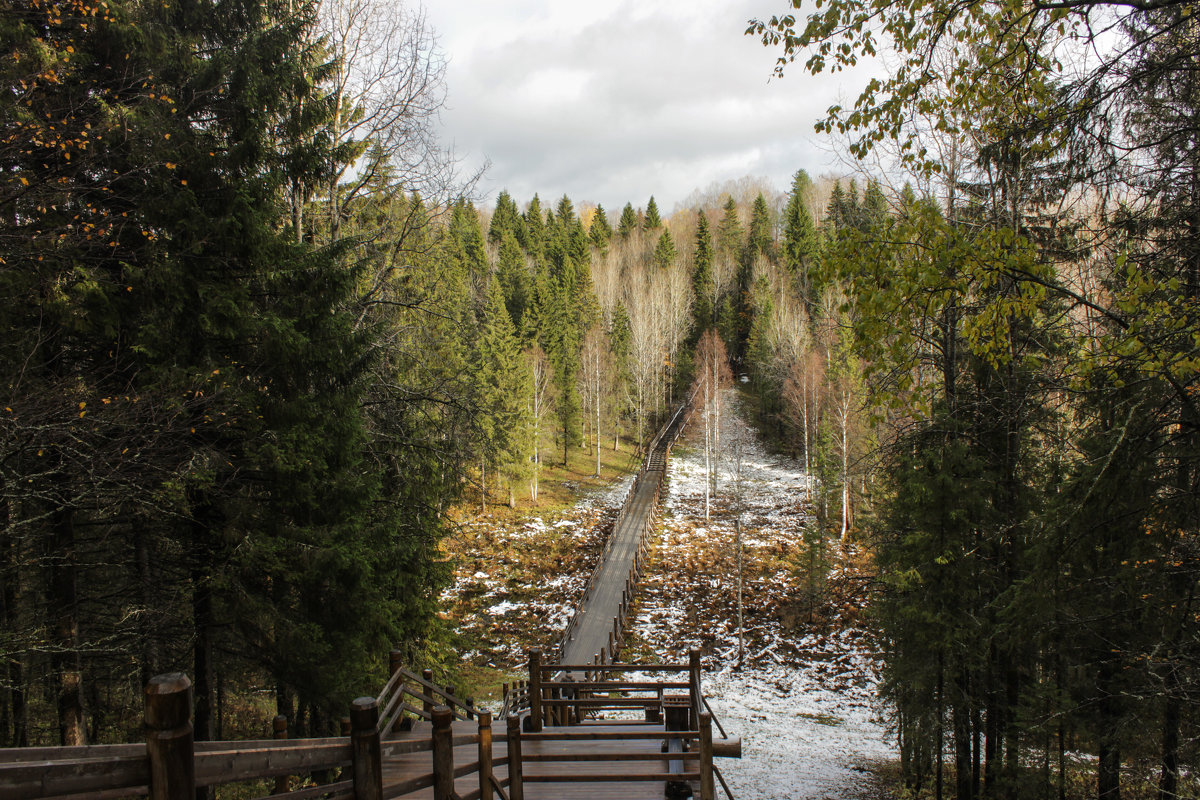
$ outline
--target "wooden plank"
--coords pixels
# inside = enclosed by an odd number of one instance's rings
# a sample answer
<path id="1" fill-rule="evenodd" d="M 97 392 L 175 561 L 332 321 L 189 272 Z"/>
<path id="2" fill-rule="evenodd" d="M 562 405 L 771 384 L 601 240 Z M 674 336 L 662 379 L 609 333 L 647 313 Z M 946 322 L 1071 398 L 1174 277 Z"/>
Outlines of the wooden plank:
<path id="1" fill-rule="evenodd" d="M 606 783 L 619 782 L 680 781 L 693 781 L 700 780 L 701 772 L 659 773 L 642 773 L 628 772 L 620 774 L 606 773 L 599 773 L 595 774 L 574 772 L 572 773 L 540 774 L 532 774 L 526 773 L 523 777 L 524 781 L 530 783 L 555 783 L 562 782 L 567 783 L 590 782 Z"/>
<path id="2" fill-rule="evenodd" d="M 250 779 L 271 777 L 344 767 L 352 764 L 353 752 L 349 739 L 338 739 L 336 743 L 305 747 L 280 747 L 270 750 L 258 748 L 244 752 L 239 748 L 196 754 L 196 780 L 198 786 L 210 786 Z M 289 744 L 304 740 L 289 740 Z"/>
<path id="3" fill-rule="evenodd" d="M 139 756 L 144 758 L 146 753 L 144 743 L 76 746 L 52 746 L 17 748 L 0 748 L 0 765 L 8 765 L 23 761 L 61 761 L 92 758 L 108 758 L 126 756 Z"/>
<path id="4" fill-rule="evenodd" d="M 396 798 L 426 788 L 432 787 L 434 783 L 434 773 L 430 772 L 387 784 L 384 788 L 384 798 Z"/>
<path id="5" fill-rule="evenodd" d="M 118 788 L 97 791 L 87 791 L 80 793 L 53 796 L 54 800 L 125 800 L 131 797 L 140 797 L 149 795 L 149 785 Z M 17 793 L 16 797 L 26 800 L 33 797 L 39 797 L 42 795 L 24 795 Z"/>
<path id="6" fill-rule="evenodd" d="M 542 699 L 542 705 L 550 707 L 565 706 L 577 706 L 591 708 L 609 708 L 614 710 L 629 708 L 641 708 L 647 706 L 657 706 L 661 704 L 658 698 L 592 698 Z"/>
<path id="7" fill-rule="evenodd" d="M 599 762 L 622 761 L 630 762 L 641 761 L 655 761 L 686 760 L 695 761 L 699 756 L 693 753 L 667 753 L 657 752 L 657 747 L 655 752 L 632 752 L 628 751 L 608 752 L 525 753 L 523 758 L 527 762 Z"/>
<path id="8" fill-rule="evenodd" d="M 549 741 L 571 741 L 634 740 L 667 739 L 667 733 L 661 729 L 654 731 L 581 731 L 577 728 L 569 731 L 545 731 L 541 733 L 523 733 L 521 737 L 524 741 L 530 742 Z M 686 740 L 699 739 L 699 732 L 693 731 L 670 732 L 670 738 L 677 738 Z"/>
<path id="9" fill-rule="evenodd" d="M 562 686 L 577 690 L 596 691 L 653 691 L 661 689 L 687 689 L 692 684 L 682 681 L 628 681 L 610 680 L 608 681 L 568 681 L 546 682 L 547 686 Z"/>
<path id="10" fill-rule="evenodd" d="M 604 665 L 603 671 L 608 672 L 618 671 L 633 672 L 678 672 L 682 673 L 691 671 L 687 664 L 635 664 L 613 663 Z M 596 664 L 576 665 L 550 664 L 540 666 L 539 671 L 544 672 L 571 671 L 587 672 L 596 671 Z"/>
<path id="11" fill-rule="evenodd" d="M 32 797 L 46 797 L 121 789 L 149 784 L 150 774 L 149 764 L 143 744 L 141 757 L 129 756 L 91 758 L 59 761 L 26 761 L 13 764 L 0 764 L 0 800 L 21 800 Z"/>
<path id="12" fill-rule="evenodd" d="M 384 757 L 390 757 L 420 752 L 426 752 L 432 750 L 432 745 L 428 736 L 418 739 L 399 739 L 395 738 L 384 740 L 381 744 L 381 752 Z"/>

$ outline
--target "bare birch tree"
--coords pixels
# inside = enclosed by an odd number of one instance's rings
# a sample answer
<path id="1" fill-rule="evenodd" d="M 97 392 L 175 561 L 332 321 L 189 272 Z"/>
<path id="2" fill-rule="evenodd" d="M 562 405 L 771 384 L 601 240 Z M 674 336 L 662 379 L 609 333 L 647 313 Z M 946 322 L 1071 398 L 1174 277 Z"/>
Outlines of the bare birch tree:
<path id="1" fill-rule="evenodd" d="M 732 375 L 724 342 L 713 328 L 703 334 L 697 346 L 696 365 L 696 375 L 693 384 L 696 393 L 695 402 L 701 407 L 704 426 L 704 441 L 706 474 L 705 489 L 705 520 L 709 519 L 712 493 L 715 489 L 713 478 L 714 470 L 714 449 L 721 420 L 720 415 L 722 390 L 732 384 Z"/>

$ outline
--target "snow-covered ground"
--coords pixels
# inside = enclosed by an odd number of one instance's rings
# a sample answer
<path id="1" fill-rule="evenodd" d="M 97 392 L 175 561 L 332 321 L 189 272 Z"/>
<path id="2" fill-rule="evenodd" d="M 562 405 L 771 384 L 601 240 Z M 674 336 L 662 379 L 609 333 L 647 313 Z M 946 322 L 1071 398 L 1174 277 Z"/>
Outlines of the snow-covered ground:
<path id="1" fill-rule="evenodd" d="M 874 699 L 877 677 L 870 636 L 855 625 L 854 591 L 837 594 L 848 601 L 846 609 L 812 608 L 805 594 L 814 544 L 803 540 L 804 525 L 812 525 L 808 501 L 808 480 L 800 464 L 766 452 L 747 425 L 735 416 L 731 391 L 721 431 L 723 458 L 709 520 L 704 518 L 704 445 L 698 422 L 671 459 L 661 541 L 652 557 L 638 609 L 632 644 L 643 656 L 682 661 L 691 646 L 703 649 L 705 692 L 729 735 L 743 737 L 743 759 L 723 759 L 718 764 L 738 800 L 820 800 L 861 796 L 866 780 L 862 767 L 895 754 Z M 743 527 L 744 659 L 737 669 L 736 560 L 734 525 L 740 493 Z M 852 554 L 843 555 L 827 579 L 831 584 L 855 584 L 845 567 Z"/>
<path id="2" fill-rule="evenodd" d="M 454 581 L 440 596 L 443 612 L 454 622 L 455 628 L 473 646 L 461 654 L 462 659 L 478 666 L 511 669 L 524 663 L 527 647 L 553 648 L 570 619 L 575 601 L 584 593 L 586 580 L 597 564 L 603 544 L 633 479 L 631 474 L 611 486 L 589 494 L 573 506 L 557 513 L 514 520 L 490 514 L 462 520 L 444 546 L 455 567 Z"/>

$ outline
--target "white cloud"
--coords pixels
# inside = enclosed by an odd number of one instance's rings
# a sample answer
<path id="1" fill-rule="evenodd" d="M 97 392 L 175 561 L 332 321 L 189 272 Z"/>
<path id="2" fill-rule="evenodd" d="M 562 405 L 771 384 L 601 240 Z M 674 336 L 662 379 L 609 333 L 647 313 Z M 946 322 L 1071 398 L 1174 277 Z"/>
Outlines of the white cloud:
<path id="1" fill-rule="evenodd" d="M 813 124 L 831 103 L 839 101 L 839 81 L 851 97 L 865 77 L 849 73 L 817 80 L 794 67 L 783 81 L 770 79 L 776 54 L 742 33 L 749 18 L 767 16 L 787 5 L 779 0 L 665 0 L 580 3 L 569 0 L 455 0 L 427 10 L 451 60 L 448 78 L 450 97 L 443 123 L 458 152 L 493 163 L 483 190 L 508 189 L 521 203 L 537 192 L 546 200 L 566 194 L 576 201 L 593 201 L 615 209 L 629 202 L 642 206 L 652 193 L 666 210 L 699 186 L 748 174 L 768 175 L 782 189 L 798 167 L 818 174 L 829 167 L 831 159 L 813 132 Z"/>

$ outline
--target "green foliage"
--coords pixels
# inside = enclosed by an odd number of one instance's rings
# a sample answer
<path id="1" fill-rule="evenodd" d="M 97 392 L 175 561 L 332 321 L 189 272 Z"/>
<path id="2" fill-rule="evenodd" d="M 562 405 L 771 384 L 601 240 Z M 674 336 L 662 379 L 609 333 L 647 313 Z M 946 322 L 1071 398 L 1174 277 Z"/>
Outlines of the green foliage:
<path id="1" fill-rule="evenodd" d="M 530 302 L 531 286 L 531 278 L 525 257 L 516 238 L 511 232 L 506 230 L 501 237 L 496 268 L 496 278 L 515 331 L 523 330 L 523 318 Z"/>

